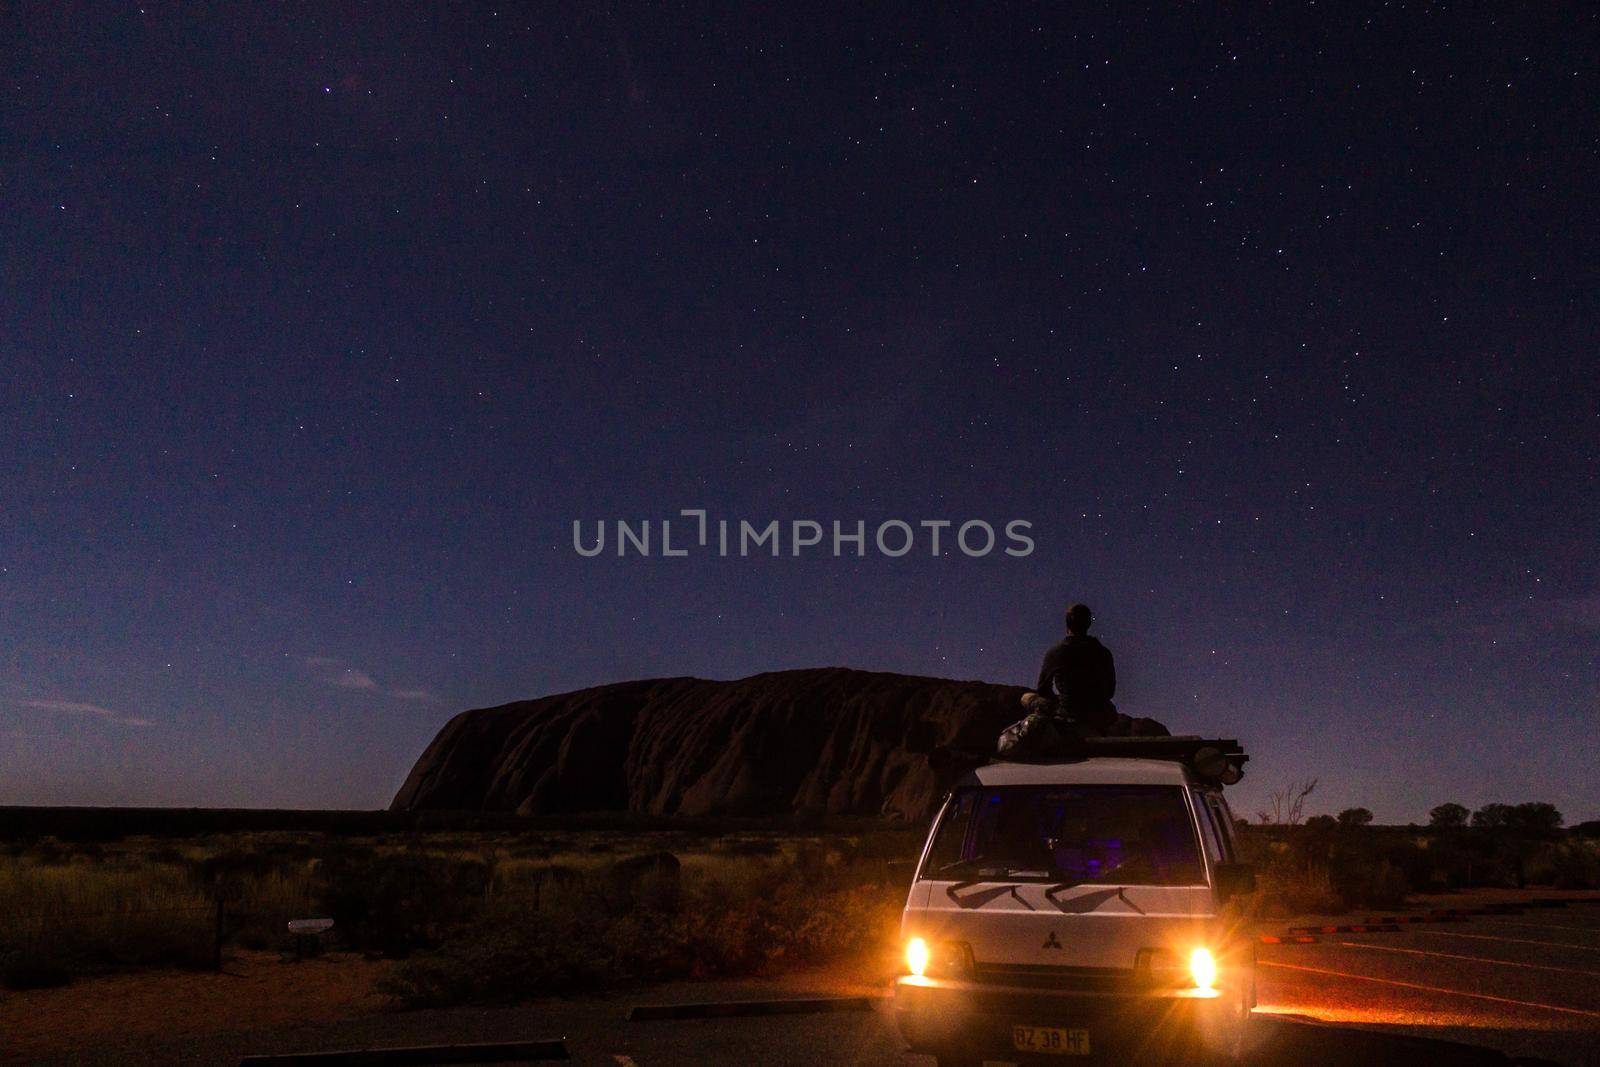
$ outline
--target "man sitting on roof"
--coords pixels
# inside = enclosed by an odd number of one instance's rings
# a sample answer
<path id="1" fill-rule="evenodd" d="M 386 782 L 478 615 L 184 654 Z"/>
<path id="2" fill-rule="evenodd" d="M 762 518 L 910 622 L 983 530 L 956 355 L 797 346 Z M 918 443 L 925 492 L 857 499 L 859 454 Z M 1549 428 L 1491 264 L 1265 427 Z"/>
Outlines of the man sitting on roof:
<path id="1" fill-rule="evenodd" d="M 1149 719 L 1136 719 L 1119 714 L 1113 701 L 1116 685 L 1114 656 L 1099 640 L 1088 633 L 1093 621 L 1092 611 L 1083 603 L 1074 603 L 1066 613 L 1067 636 L 1045 654 L 1035 692 L 1025 696 L 1023 702 L 1031 711 L 1052 713 L 1075 724 L 1085 734 L 1107 736 L 1166 736 L 1170 733 L 1162 724 Z"/>
<path id="2" fill-rule="evenodd" d="M 1085 604 L 1075 603 L 1066 612 L 1067 636 L 1046 652 L 1035 690 L 1042 696 L 1056 701 L 1058 714 L 1095 732 L 1104 733 L 1115 723 L 1117 712 L 1112 700 L 1117 686 L 1113 654 L 1099 640 L 1088 633 L 1093 621 L 1092 611 Z"/>

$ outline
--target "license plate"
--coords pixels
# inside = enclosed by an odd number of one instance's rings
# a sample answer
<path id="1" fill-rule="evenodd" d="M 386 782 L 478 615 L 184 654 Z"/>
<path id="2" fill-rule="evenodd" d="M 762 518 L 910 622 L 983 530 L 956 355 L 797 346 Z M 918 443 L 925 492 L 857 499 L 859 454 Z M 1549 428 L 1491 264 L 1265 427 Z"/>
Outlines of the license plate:
<path id="1" fill-rule="evenodd" d="M 1089 1031 L 1083 1029 L 1074 1029 L 1015 1025 L 1013 1029 L 1013 1043 L 1016 1050 L 1034 1053 L 1085 1056 L 1090 1055 Z"/>

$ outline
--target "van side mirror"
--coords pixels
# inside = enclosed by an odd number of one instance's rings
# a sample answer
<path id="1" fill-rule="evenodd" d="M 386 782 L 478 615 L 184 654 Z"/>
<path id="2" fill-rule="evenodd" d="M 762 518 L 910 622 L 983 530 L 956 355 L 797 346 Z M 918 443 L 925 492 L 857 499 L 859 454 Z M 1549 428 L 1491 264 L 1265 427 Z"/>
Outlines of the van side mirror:
<path id="1" fill-rule="evenodd" d="M 1236 895 L 1244 895 L 1252 893 L 1257 889 L 1254 866 L 1243 863 L 1223 863 L 1213 868 L 1215 892 L 1220 900 L 1226 900 Z"/>

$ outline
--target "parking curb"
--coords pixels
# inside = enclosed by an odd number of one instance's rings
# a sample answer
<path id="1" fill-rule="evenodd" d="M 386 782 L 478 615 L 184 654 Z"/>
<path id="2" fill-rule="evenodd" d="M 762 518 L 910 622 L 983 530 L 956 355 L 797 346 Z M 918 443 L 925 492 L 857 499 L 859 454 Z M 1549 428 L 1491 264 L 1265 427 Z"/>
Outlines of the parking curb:
<path id="1" fill-rule="evenodd" d="M 713 1002 L 669 1005 L 636 1005 L 630 1008 L 626 1019 L 633 1022 L 685 1019 L 866 1011 L 874 1011 L 874 1002 L 883 999 L 866 996 L 804 998 L 758 1001 Z"/>
<path id="2" fill-rule="evenodd" d="M 536 1061 L 565 1061 L 571 1059 L 564 1039 L 357 1049 L 321 1052 L 246 1055 L 240 1059 L 240 1067 L 401 1067 L 405 1065 L 440 1064 L 479 1064 Z"/>

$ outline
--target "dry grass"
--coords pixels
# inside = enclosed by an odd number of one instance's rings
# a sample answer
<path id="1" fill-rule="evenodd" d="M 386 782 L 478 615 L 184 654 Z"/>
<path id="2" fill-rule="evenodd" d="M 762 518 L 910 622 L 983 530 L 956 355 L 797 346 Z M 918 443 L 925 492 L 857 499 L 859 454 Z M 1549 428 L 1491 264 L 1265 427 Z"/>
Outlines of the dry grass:
<path id="1" fill-rule="evenodd" d="M 410 1006 L 435 1006 L 470 1001 L 506 1001 L 614 984 L 682 978 L 766 974 L 846 959 L 872 959 L 893 950 L 905 885 L 885 879 L 882 861 L 805 845 L 760 857 L 701 855 L 684 865 L 670 895 L 644 890 L 620 898 L 604 867 L 561 865 L 521 870 L 519 886 L 544 886 L 542 893 L 502 886 L 478 917 L 436 949 L 402 962 L 385 981 L 385 989 Z"/>
<path id="2" fill-rule="evenodd" d="M 162 967 L 205 967 L 213 960 L 216 898 L 224 902 L 224 950 L 291 950 L 285 926 L 289 919 L 328 914 L 338 921 L 327 946 L 401 957 L 458 947 L 509 915 L 536 917 L 531 925 L 546 932 L 582 925 L 604 941 L 605 977 L 647 977 L 656 966 L 666 973 L 743 973 L 786 957 L 812 959 L 857 941 L 862 909 L 882 898 L 891 914 L 903 897 L 903 888 L 885 878 L 885 860 L 915 854 L 917 833 L 806 835 L 760 832 L 714 836 L 686 831 L 591 830 L 567 833 L 543 829 L 524 833 L 488 832 L 405 833 L 375 837 L 339 837 L 303 832 L 260 832 L 218 835 L 175 842 L 146 838 L 76 845 L 47 840 L 8 846 L 0 860 L 0 985 L 19 989 L 64 983 L 79 975 Z M 620 901 L 608 873 L 620 858 L 668 850 L 682 863 L 670 900 Z M 664 915 L 671 919 L 676 960 L 648 959 Z M 790 882 L 817 891 L 803 901 L 785 896 Z M 845 913 L 853 919 L 830 928 L 831 916 Z"/>
<path id="3" fill-rule="evenodd" d="M 8 917 L 0 946 L 0 984 L 16 988 L 61 984 L 77 972 L 157 965 L 198 965 L 211 957 L 213 906 L 184 869 L 168 864 L 77 856 L 65 862 L 45 862 L 19 857 L 0 864 L 0 914 Z"/>

